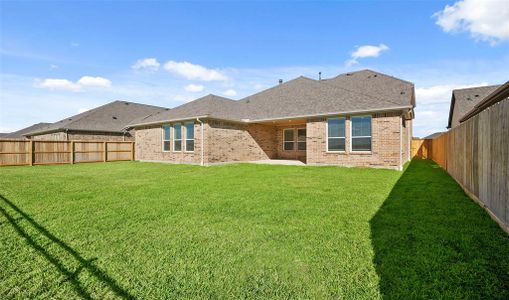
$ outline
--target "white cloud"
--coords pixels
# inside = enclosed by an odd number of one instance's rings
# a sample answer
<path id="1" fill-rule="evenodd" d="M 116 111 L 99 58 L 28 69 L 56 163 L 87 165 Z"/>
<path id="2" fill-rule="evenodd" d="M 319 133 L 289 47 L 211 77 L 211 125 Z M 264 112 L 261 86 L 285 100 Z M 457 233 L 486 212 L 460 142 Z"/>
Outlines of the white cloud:
<path id="1" fill-rule="evenodd" d="M 351 59 L 347 61 L 347 65 L 351 66 L 352 65 L 357 64 L 359 59 L 361 58 L 372 57 L 378 57 L 381 53 L 381 52 L 389 50 L 389 47 L 384 44 L 381 44 L 377 46 L 373 45 L 368 45 L 358 46 L 356 50 L 352 53 L 351 54 Z"/>
<path id="2" fill-rule="evenodd" d="M 449 103 L 451 99 L 452 90 L 457 89 L 467 88 L 471 87 L 484 86 L 488 85 L 488 83 L 484 82 L 483 83 L 467 85 L 457 85 L 453 84 L 441 85 L 429 86 L 431 87 L 416 88 L 416 98 L 419 104 Z"/>
<path id="3" fill-rule="evenodd" d="M 101 77 L 84 76 L 79 79 L 77 83 L 81 86 L 85 86 L 102 87 L 110 87 L 112 82 L 108 79 Z"/>
<path id="4" fill-rule="evenodd" d="M 138 60 L 133 66 L 132 64 L 132 69 L 139 70 L 143 70 L 141 69 L 147 70 L 156 71 L 159 69 L 160 65 L 156 58 L 146 58 Z"/>
<path id="5" fill-rule="evenodd" d="M 52 64 L 50 66 L 51 71 L 52 70 L 58 69 L 58 65 Z"/>
<path id="6" fill-rule="evenodd" d="M 469 32 L 474 39 L 486 41 L 493 45 L 501 41 L 509 40 L 509 1 L 505 0 L 496 1 L 492 0 L 463 0 L 455 3 L 451 6 L 447 4 L 443 10 L 438 12 L 433 15 L 436 19 L 436 24 L 440 26 L 444 31 L 449 33 L 462 32 Z"/>
<path id="7" fill-rule="evenodd" d="M 59 79 L 49 78 L 41 80 L 37 79 L 34 86 L 39 88 L 43 88 L 53 90 L 63 90 L 78 91 L 85 87 L 111 87 L 111 81 L 105 78 L 101 77 L 83 76 L 75 83 L 69 80 L 65 79 Z"/>
<path id="8" fill-rule="evenodd" d="M 185 61 L 183 62 L 168 61 L 164 64 L 164 68 L 169 72 L 179 75 L 187 79 L 192 80 L 215 81 L 225 81 L 229 78 L 217 70 L 209 69 L 200 65 L 196 65 Z"/>
<path id="9" fill-rule="evenodd" d="M 76 42 L 72 42 L 70 43 L 71 47 L 78 47 L 80 44 Z"/>
<path id="10" fill-rule="evenodd" d="M 236 96 L 237 94 L 237 92 L 236 91 L 232 89 L 229 89 L 225 91 L 224 90 L 223 95 L 230 97 Z"/>
<path id="11" fill-rule="evenodd" d="M 181 95 L 177 95 L 170 97 L 169 101 L 170 100 L 172 102 L 180 102 L 178 103 L 193 101 L 191 100 L 195 100 L 195 98 L 191 96 Z"/>
<path id="12" fill-rule="evenodd" d="M 194 84 L 190 84 L 186 86 L 185 85 L 184 89 L 189 92 L 200 92 L 204 90 L 204 86 L 202 85 Z"/>
<path id="13" fill-rule="evenodd" d="M 54 79 L 48 78 L 50 79 L 38 80 L 37 79 L 35 86 L 41 88 L 46 88 L 52 90 L 67 90 L 76 91 L 80 89 L 81 87 L 80 85 L 72 82 L 66 79 Z"/>

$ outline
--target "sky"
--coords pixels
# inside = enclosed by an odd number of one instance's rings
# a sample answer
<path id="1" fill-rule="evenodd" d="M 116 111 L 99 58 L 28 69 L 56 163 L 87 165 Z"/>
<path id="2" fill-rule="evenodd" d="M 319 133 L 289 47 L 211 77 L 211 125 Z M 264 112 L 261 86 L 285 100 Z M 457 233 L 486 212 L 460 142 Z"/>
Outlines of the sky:
<path id="1" fill-rule="evenodd" d="M 406 1 L 270 2 L 266 1 L 248 2 L 190 2 L 86 1 L 74 2 L 50 1 L 0 2 L 0 132 L 11 132 L 38 122 L 53 122 L 115 100 L 126 100 L 171 108 L 211 93 L 235 99 L 239 99 L 277 84 L 279 79 L 286 81 L 302 75 L 316 79 L 320 71 L 325 79 L 354 70 L 371 69 L 415 83 L 417 105 L 415 110 L 414 135 L 421 137 L 446 128 L 452 89 L 482 85 L 501 84 L 509 79 L 509 1 L 460 0 L 456 1 Z"/>

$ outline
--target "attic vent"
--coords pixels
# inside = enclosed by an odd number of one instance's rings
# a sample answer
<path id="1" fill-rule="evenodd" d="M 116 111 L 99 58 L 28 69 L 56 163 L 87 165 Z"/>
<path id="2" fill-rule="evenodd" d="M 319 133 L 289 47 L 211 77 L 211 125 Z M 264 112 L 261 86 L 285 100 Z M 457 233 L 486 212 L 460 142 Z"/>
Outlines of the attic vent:
<path id="1" fill-rule="evenodd" d="M 279 84 L 282 84 L 283 83 L 283 79 L 279 79 Z"/>
<path id="2" fill-rule="evenodd" d="M 373 77 L 377 77 L 377 74 L 374 74 Z"/>
<path id="3" fill-rule="evenodd" d="M 128 105 L 130 104 L 126 102 L 123 104 Z"/>
<path id="4" fill-rule="evenodd" d="M 475 97 L 479 97 L 478 93 L 477 95 L 476 93 Z"/>
<path id="5" fill-rule="evenodd" d="M 405 94 L 405 91 L 401 91 L 400 94 L 403 95 Z"/>
<path id="6" fill-rule="evenodd" d="M 349 73 L 346 73 L 346 76 L 351 76 L 353 74 Z"/>
<path id="7" fill-rule="evenodd" d="M 115 116 L 111 117 L 116 120 L 118 118 Z"/>

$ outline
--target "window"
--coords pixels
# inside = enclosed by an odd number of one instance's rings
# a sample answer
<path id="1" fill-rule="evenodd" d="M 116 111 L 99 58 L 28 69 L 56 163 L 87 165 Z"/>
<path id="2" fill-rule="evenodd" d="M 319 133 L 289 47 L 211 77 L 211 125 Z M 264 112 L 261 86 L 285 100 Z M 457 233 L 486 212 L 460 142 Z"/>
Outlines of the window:
<path id="1" fill-rule="evenodd" d="M 301 128 L 297 130 L 297 139 L 298 145 L 297 143 L 298 148 L 297 148 L 298 150 L 305 151 L 306 149 L 306 130 L 305 128 Z"/>
<path id="2" fill-rule="evenodd" d="M 345 118 L 328 118 L 327 121 L 327 151 L 345 151 Z"/>
<path id="3" fill-rule="evenodd" d="M 371 116 L 359 116 L 355 117 L 352 117 L 351 122 L 352 120 L 352 137 L 351 135 L 352 143 L 352 151 L 371 151 L 371 126 L 372 120 Z"/>
<path id="4" fill-rule="evenodd" d="M 173 127 L 173 151 L 182 151 L 182 145 L 181 124 L 174 124 Z"/>
<path id="5" fill-rule="evenodd" d="M 295 144 L 294 135 L 294 129 L 284 129 L 284 150 L 294 150 L 294 142 Z"/>
<path id="6" fill-rule="evenodd" d="M 162 126 L 163 134 L 163 151 L 170 151 L 170 125 L 164 125 Z"/>
<path id="7" fill-rule="evenodd" d="M 191 152 L 194 151 L 194 123 L 187 123 L 185 126 L 186 130 L 185 147 L 185 151 Z"/>

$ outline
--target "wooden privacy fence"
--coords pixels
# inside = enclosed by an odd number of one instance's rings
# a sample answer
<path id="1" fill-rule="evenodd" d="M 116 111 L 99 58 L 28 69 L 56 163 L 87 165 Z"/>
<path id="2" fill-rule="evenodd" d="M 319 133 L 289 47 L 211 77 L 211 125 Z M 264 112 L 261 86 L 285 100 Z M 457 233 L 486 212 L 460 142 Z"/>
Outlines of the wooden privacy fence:
<path id="1" fill-rule="evenodd" d="M 0 166 L 35 165 L 62 164 L 115 161 L 134 160 L 134 142 L 126 141 L 84 141 L 80 140 L 74 141 L 24 140 L 0 140 Z"/>
<path id="2" fill-rule="evenodd" d="M 411 144 L 417 148 L 411 154 L 416 153 L 415 157 L 431 159 L 447 171 L 463 188 L 469 194 L 480 203 L 505 230 L 509 232 L 509 99 L 505 99 L 474 116 L 440 136 L 424 143 L 419 140 L 413 140 Z M 419 153 L 427 153 L 419 157 Z M 426 149 L 417 149 L 419 147 L 425 147 Z"/>

